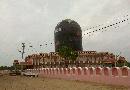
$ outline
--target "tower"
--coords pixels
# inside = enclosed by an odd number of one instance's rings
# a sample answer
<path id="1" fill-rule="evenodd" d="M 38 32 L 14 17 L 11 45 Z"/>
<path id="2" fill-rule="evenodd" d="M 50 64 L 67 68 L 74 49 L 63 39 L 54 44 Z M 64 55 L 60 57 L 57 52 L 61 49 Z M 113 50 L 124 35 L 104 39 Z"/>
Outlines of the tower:
<path id="1" fill-rule="evenodd" d="M 73 20 L 69 19 L 64 19 L 66 20 L 62 20 L 60 23 L 59 22 L 55 28 L 54 34 L 55 42 L 55 51 L 58 52 L 59 48 L 63 45 L 65 45 L 72 48 L 73 50 L 78 51 L 82 51 L 82 32 L 81 28 L 79 24 Z"/>

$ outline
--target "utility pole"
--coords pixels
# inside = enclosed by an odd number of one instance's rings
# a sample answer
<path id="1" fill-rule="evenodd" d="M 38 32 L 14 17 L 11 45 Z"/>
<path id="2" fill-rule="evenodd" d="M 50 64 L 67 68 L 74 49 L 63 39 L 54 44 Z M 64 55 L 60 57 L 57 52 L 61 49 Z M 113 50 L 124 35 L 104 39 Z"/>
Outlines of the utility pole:
<path id="1" fill-rule="evenodd" d="M 21 54 L 22 56 L 22 60 L 24 58 L 25 48 L 25 43 L 22 43 L 22 50 L 18 50 Z"/>
<path id="2" fill-rule="evenodd" d="M 22 43 L 22 50 L 18 50 L 20 49 L 17 50 L 21 53 L 22 56 L 22 59 L 24 59 L 25 47 L 25 43 Z M 21 72 L 23 69 L 23 65 L 21 65 Z"/>
<path id="3" fill-rule="evenodd" d="M 21 51 L 22 55 L 22 60 L 24 57 L 25 50 L 24 52 L 25 48 L 25 43 L 22 43 L 22 53 Z"/>
<path id="4" fill-rule="evenodd" d="M 25 43 L 22 43 L 22 51 L 20 51 L 22 55 L 22 59 L 24 59 L 25 47 Z M 23 71 L 23 65 L 21 65 L 21 71 Z"/>

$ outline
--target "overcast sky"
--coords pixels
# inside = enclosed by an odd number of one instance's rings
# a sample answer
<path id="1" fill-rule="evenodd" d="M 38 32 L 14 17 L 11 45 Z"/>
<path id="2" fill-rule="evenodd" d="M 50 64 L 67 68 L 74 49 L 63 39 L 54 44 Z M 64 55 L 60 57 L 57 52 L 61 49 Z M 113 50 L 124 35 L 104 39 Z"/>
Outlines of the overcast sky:
<path id="1" fill-rule="evenodd" d="M 54 41 L 54 30 L 57 23 L 64 19 L 69 19 L 67 18 L 74 20 L 79 23 L 80 27 L 81 25 L 82 30 L 86 30 L 88 27 L 92 27 L 98 25 L 103 24 L 102 26 L 118 21 L 127 17 L 122 17 L 128 14 L 130 17 L 130 0 L 0 0 L 0 54 L 0 66 L 3 65 L 12 65 L 13 60 L 16 59 L 21 59 L 21 56 L 17 49 L 21 50 L 21 43 L 24 42 L 26 43 L 26 55 L 37 52 L 50 52 L 54 51 L 54 45 L 49 44 Z M 108 28 L 106 32 L 99 32 L 93 33 L 93 35 L 89 37 L 88 35 L 84 35 L 83 38 L 83 49 L 86 50 L 94 50 L 98 52 L 102 51 L 104 52 L 108 51 L 113 53 L 118 54 L 121 52 L 121 55 L 126 57 L 126 59 L 130 61 L 130 25 L 128 21 L 127 22 L 120 24 L 118 28 Z M 36 49 L 29 48 L 29 45 L 34 45 L 32 46 Z M 40 48 L 39 44 L 41 44 L 45 45 Z M 44 43 L 48 43 L 47 47 Z M 82 33 L 88 33 L 86 32 L 88 31 L 84 32 Z M 101 27 L 96 27 L 99 28 Z"/>

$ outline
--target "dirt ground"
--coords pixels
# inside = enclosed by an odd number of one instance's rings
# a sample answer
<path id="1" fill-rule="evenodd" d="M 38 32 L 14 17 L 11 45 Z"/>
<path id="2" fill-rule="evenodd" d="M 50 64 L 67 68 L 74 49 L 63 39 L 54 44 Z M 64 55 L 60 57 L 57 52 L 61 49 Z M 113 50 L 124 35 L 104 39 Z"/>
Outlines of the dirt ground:
<path id="1" fill-rule="evenodd" d="M 18 76 L 11 76 L 5 75 L 7 76 L 0 76 L 0 90 L 130 90 L 130 88 L 121 86 L 114 86 L 99 84 L 87 82 L 75 81 L 64 80 L 54 79 L 44 78 L 36 77 L 38 78 L 34 77 L 30 77 Z"/>

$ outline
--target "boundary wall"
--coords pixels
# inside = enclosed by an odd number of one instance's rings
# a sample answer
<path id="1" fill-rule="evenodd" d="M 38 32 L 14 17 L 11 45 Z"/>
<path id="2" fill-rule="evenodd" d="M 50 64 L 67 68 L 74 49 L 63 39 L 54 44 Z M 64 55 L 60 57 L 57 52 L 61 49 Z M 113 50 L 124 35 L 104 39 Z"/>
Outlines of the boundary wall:
<path id="1" fill-rule="evenodd" d="M 117 85 L 130 86 L 130 68 L 125 66 L 123 67 L 115 67 L 111 68 L 107 67 L 100 68 L 102 67 L 88 67 L 80 68 L 82 67 L 75 68 L 77 67 L 69 68 L 45 68 L 33 69 L 29 69 L 25 70 L 25 72 L 29 72 L 39 74 L 37 75 L 41 77 L 56 78 L 61 79 L 72 80 L 87 81 L 99 83 L 114 85 Z"/>
<path id="2" fill-rule="evenodd" d="M 7 70 L 0 70 L 0 75 L 10 74 L 8 73 L 11 71 Z"/>

